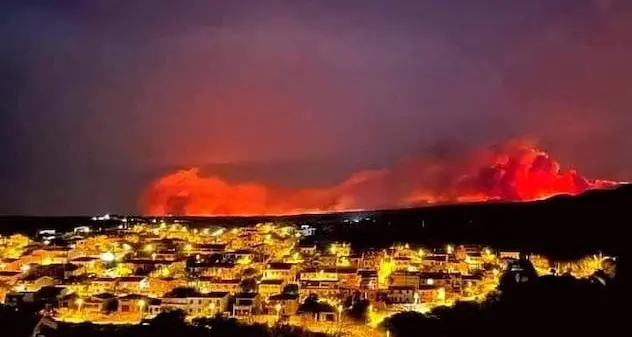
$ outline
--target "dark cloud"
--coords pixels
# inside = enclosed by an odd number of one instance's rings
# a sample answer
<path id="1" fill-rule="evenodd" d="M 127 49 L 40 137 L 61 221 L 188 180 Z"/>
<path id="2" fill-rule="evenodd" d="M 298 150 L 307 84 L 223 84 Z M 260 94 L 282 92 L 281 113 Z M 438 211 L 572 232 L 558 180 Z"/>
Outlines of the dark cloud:
<path id="1" fill-rule="evenodd" d="M 171 1 L 6 1 L 0 9 L 0 100 L 0 213 L 54 214 L 135 211 L 137 197 L 149 181 L 174 167 L 207 166 L 235 179 L 251 176 L 290 185 L 332 184 L 360 168 L 381 167 L 444 142 L 472 147 L 527 135 L 538 139 L 564 161 L 592 175 L 613 175 L 618 179 L 631 178 L 632 158 L 626 155 L 632 102 L 625 90 L 632 85 L 631 6 L 627 1 L 365 1 L 185 1 L 176 5 Z"/>

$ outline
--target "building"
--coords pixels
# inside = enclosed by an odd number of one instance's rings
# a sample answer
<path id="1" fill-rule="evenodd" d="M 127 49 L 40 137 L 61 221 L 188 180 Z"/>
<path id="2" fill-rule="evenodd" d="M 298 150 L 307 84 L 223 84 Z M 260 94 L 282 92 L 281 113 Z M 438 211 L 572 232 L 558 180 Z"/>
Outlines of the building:
<path id="1" fill-rule="evenodd" d="M 239 293 L 235 295 L 235 302 L 233 306 L 233 316 L 250 316 L 261 312 L 261 300 L 259 294 L 255 293 Z"/>
<path id="2" fill-rule="evenodd" d="M 317 245 L 313 243 L 300 242 L 298 245 L 298 250 L 301 255 L 309 256 L 313 256 L 317 251 Z"/>
<path id="3" fill-rule="evenodd" d="M 359 284 L 359 288 L 362 289 L 377 289 L 378 285 L 378 274 L 376 270 L 361 270 L 357 272 L 360 279 Z"/>
<path id="4" fill-rule="evenodd" d="M 128 276 L 124 277 L 116 278 L 116 287 L 117 291 L 129 293 L 139 293 L 148 287 L 147 282 L 148 282 L 148 278 L 141 276 Z"/>
<path id="5" fill-rule="evenodd" d="M 305 268 L 300 273 L 300 281 L 337 281 L 339 280 L 338 276 L 338 272 L 336 268 L 324 268 L 320 269 L 316 268 Z"/>
<path id="6" fill-rule="evenodd" d="M 266 312 L 269 314 L 290 315 L 294 315 L 298 311 L 299 303 L 299 294 L 277 294 L 269 297 L 268 301 L 266 305 Z M 280 310 L 277 312 L 277 308 Z"/>
<path id="7" fill-rule="evenodd" d="M 258 287 L 258 292 L 264 300 L 273 295 L 278 294 L 282 292 L 285 284 L 286 284 L 284 280 L 272 279 L 264 279 L 259 282 Z"/>
<path id="8" fill-rule="evenodd" d="M 416 288 L 419 286 L 421 277 L 419 272 L 398 271 L 393 273 L 389 276 L 389 285 L 395 287 L 399 287 L 408 286 Z"/>
<path id="9" fill-rule="evenodd" d="M 413 286 L 389 286 L 387 295 L 387 299 L 390 303 L 395 304 L 410 304 L 415 303 L 415 295 L 417 292 L 417 288 Z"/>
<path id="10" fill-rule="evenodd" d="M 167 294 L 161 299 L 160 308 L 161 311 L 177 310 L 181 310 L 188 315 L 199 316 L 208 316 L 216 313 L 225 311 L 228 304 L 228 298 L 229 294 L 226 292 L 214 292 L 206 294 L 202 294 L 191 288 L 178 288 Z"/>
<path id="11" fill-rule="evenodd" d="M 188 283 L 190 284 L 188 285 L 197 289 L 202 293 L 217 292 L 227 292 L 233 294 L 238 292 L 240 281 L 241 280 L 237 278 L 233 279 L 221 279 L 210 277 L 200 277 Z"/>
<path id="12" fill-rule="evenodd" d="M 283 280 L 289 283 L 294 282 L 296 277 L 296 272 L 295 268 L 293 264 L 277 262 L 273 262 L 268 264 L 263 272 L 263 279 L 268 279 Z"/>
<path id="13" fill-rule="evenodd" d="M 338 281 L 305 281 L 301 280 L 299 290 L 300 299 L 303 300 L 313 293 L 315 295 L 319 298 L 336 298 L 338 294 Z"/>

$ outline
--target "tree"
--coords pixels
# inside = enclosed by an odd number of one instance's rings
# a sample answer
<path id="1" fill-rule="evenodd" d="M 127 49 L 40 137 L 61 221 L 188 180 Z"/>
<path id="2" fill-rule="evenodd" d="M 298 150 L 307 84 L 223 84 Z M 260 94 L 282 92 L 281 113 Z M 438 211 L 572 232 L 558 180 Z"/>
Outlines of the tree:
<path id="1" fill-rule="evenodd" d="M 333 312 L 334 308 L 330 305 L 328 303 L 319 301 L 317 294 L 310 294 L 300 306 L 299 305 L 298 311 L 301 312 L 319 313 L 322 312 Z"/>
<path id="2" fill-rule="evenodd" d="M 369 318 L 369 312 L 368 312 L 370 305 L 370 301 L 366 299 L 356 300 L 351 306 L 351 308 L 348 312 L 349 317 L 354 320 L 361 323 L 366 323 Z"/>
<path id="3" fill-rule="evenodd" d="M 298 285 L 296 284 L 287 284 L 284 288 L 282 292 L 283 294 L 290 295 L 298 295 L 299 291 Z"/>
<path id="4" fill-rule="evenodd" d="M 246 279 L 247 278 L 255 278 L 258 274 L 258 273 L 257 269 L 250 267 L 248 268 L 246 268 L 242 273 L 242 278 Z"/>
<path id="5" fill-rule="evenodd" d="M 155 317 L 151 322 L 151 326 L 157 330 L 170 331 L 178 331 L 178 330 L 186 327 L 185 319 L 186 315 L 184 311 L 180 310 L 171 310 L 173 311 L 162 312 Z"/>
<path id="6" fill-rule="evenodd" d="M 246 278 L 241 281 L 239 285 L 241 293 L 253 293 L 257 291 L 257 281 L 253 278 Z"/>

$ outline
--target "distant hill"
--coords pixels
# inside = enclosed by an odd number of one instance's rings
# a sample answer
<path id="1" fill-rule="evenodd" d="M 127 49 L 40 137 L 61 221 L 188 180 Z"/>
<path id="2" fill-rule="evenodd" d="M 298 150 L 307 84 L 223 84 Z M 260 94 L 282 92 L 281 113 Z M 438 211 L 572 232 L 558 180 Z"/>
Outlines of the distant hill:
<path id="1" fill-rule="evenodd" d="M 627 228 L 632 220 L 632 185 L 626 184 L 613 189 L 589 191 L 579 196 L 557 196 L 546 200 L 530 202 L 494 202 L 432 206 L 410 209 L 387 210 L 320 214 L 309 214 L 280 217 L 184 217 L 178 218 L 196 225 L 205 226 L 211 224 L 235 226 L 273 220 L 279 220 L 291 223 L 310 223 L 330 229 L 320 233 L 328 239 L 343 239 L 356 242 L 357 245 L 378 246 L 400 241 L 435 243 L 450 241 L 487 243 L 502 247 L 526 247 L 554 253 L 585 253 L 601 249 L 617 252 L 622 251 L 627 243 Z M 17 231 L 32 233 L 37 229 L 44 228 L 68 229 L 81 225 L 96 225 L 87 217 L 39 217 L 5 216 L 0 218 L 0 232 L 5 234 Z"/>

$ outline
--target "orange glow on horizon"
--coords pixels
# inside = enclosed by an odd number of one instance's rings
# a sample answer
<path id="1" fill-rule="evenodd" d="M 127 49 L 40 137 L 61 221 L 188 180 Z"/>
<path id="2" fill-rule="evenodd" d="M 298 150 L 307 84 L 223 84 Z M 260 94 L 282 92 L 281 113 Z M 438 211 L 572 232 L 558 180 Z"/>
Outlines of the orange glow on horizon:
<path id="1" fill-rule="evenodd" d="M 440 160 L 424 158 L 403 161 L 390 169 L 359 171 L 338 185 L 311 189 L 287 189 L 256 182 L 230 183 L 216 176 L 203 174 L 199 168 L 184 169 L 164 176 L 154 182 L 145 192 L 142 202 L 145 213 L 149 215 L 213 215 L 218 216 L 281 215 L 411 207 L 431 204 L 494 201 L 526 201 L 543 199 L 562 194 L 575 195 L 591 189 L 609 188 L 620 184 L 615 181 L 586 179 L 573 170 L 562 171 L 559 164 L 548 155 L 531 144 L 520 141 L 513 141 L 472 154 L 465 158 Z"/>

